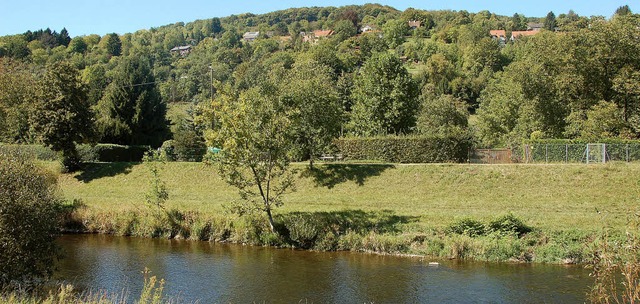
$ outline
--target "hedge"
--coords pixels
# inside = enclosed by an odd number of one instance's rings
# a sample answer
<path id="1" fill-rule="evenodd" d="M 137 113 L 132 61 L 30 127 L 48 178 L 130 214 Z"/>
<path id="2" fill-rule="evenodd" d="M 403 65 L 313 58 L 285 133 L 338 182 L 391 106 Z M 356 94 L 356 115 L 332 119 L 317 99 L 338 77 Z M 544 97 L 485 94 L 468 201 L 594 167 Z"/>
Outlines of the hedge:
<path id="1" fill-rule="evenodd" d="M 474 146 L 470 137 L 424 137 L 402 136 L 388 136 L 384 137 L 352 138 L 343 138 L 333 141 L 345 160 L 374 160 L 395 163 L 432 163 L 455 162 L 467 162 L 470 149 Z"/>
<path id="2" fill-rule="evenodd" d="M 104 144 L 90 145 L 85 144 L 76 146 L 80 157 L 83 162 L 141 162 L 144 155 L 150 148 L 149 146 L 127 146 L 111 144 Z M 59 154 L 47 147 L 40 145 L 32 144 L 28 145 L 10 144 L 0 144 L 0 151 L 10 151 L 23 153 L 38 160 L 51 161 L 58 160 Z"/>

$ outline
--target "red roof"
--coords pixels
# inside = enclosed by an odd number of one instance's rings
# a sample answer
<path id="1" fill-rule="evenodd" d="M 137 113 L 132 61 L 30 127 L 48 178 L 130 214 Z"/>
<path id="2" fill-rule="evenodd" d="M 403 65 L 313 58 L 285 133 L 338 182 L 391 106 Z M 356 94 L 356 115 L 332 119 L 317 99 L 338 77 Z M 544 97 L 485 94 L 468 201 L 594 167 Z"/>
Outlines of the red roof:
<path id="1" fill-rule="evenodd" d="M 506 31 L 504 30 L 490 30 L 490 34 L 491 36 L 502 37 L 506 37 Z"/>
<path id="2" fill-rule="evenodd" d="M 331 30 L 317 30 L 313 32 L 313 33 L 315 37 L 327 37 L 333 34 L 333 31 Z"/>
<path id="3" fill-rule="evenodd" d="M 515 38 L 516 38 L 524 36 L 532 36 L 540 32 L 538 31 L 513 31 L 512 33 L 512 37 Z"/>

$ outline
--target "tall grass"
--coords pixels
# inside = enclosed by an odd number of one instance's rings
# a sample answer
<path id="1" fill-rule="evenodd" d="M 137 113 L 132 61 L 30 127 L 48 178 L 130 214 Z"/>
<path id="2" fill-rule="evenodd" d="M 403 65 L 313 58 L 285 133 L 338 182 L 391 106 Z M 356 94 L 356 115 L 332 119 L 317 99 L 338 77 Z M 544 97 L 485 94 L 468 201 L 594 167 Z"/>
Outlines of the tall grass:
<path id="1" fill-rule="evenodd" d="M 640 174 L 640 163 L 614 163 L 603 165 L 406 165 L 342 163 L 338 164 L 318 164 L 314 170 L 305 170 L 304 164 L 299 164 L 301 173 L 297 181 L 297 191 L 287 196 L 283 207 L 277 210 L 278 234 L 269 233 L 265 221 L 260 215 L 241 218 L 225 212 L 224 205 L 238 198 L 237 191 L 224 183 L 211 167 L 197 163 L 174 163 L 158 164 L 158 172 L 171 195 L 164 205 L 167 211 L 160 215 L 144 205 L 145 193 L 151 178 L 143 164 L 93 164 L 75 175 L 63 174 L 59 177 L 61 188 L 68 199 L 81 199 L 85 207 L 75 210 L 68 220 L 85 231 L 120 235 L 174 238 L 302 248 L 317 250 L 348 250 L 424 254 L 444 258 L 468 258 L 499 261 L 525 261 L 559 263 L 581 263 L 588 257 L 587 245 L 597 231 L 603 214 L 607 215 L 607 225 L 619 230 L 624 228 L 626 215 L 637 203 L 637 178 Z M 449 228 L 463 219 L 469 219 L 460 233 Z"/>

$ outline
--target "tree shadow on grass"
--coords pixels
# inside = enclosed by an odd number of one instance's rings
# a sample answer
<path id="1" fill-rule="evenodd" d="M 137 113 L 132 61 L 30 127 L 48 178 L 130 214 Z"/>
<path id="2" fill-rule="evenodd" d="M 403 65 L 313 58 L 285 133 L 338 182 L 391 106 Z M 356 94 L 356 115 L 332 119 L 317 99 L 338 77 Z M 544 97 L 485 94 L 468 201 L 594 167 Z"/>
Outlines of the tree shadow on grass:
<path id="1" fill-rule="evenodd" d="M 111 163 L 85 163 L 84 166 L 83 171 L 75 176 L 76 179 L 82 182 L 86 183 L 96 179 L 115 176 L 121 174 L 127 174 L 131 172 L 131 169 L 135 163 L 127 162 L 115 162 Z"/>
<path id="2" fill-rule="evenodd" d="M 326 187 L 330 189 L 340 183 L 351 181 L 355 182 L 357 185 L 362 186 L 367 178 L 380 175 L 381 173 L 390 168 L 396 168 L 392 165 L 388 164 L 325 164 L 327 165 L 317 166 L 311 169 L 308 168 L 302 172 L 302 177 L 310 177 L 314 179 L 316 186 Z"/>

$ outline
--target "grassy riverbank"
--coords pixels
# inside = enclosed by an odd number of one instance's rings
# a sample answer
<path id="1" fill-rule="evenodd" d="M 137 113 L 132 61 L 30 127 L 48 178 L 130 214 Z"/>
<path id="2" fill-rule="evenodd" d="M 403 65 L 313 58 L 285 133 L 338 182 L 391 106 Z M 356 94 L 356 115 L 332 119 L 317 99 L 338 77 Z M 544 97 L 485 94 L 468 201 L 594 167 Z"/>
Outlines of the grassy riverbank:
<path id="1" fill-rule="evenodd" d="M 294 166 L 299 170 L 297 191 L 286 196 L 284 207 L 277 210 L 282 235 L 270 234 L 262 218 L 238 218 L 225 212 L 224 204 L 237 199 L 237 192 L 222 181 L 213 168 L 199 163 L 160 163 L 160 177 L 167 185 L 170 195 L 167 205 L 168 213 L 158 213 L 147 208 L 143 202 L 151 176 L 143 164 L 113 163 L 89 165 L 85 171 L 72 175 L 60 175 L 59 182 L 65 198 L 80 199 L 86 207 L 78 209 L 73 216 L 82 229 L 97 232 L 144 236 L 185 237 L 196 239 L 293 246 L 323 250 L 359 250 L 394 253 L 423 254 L 445 258 L 453 257 L 500 261 L 515 260 L 542 262 L 580 262 L 585 259 L 591 237 L 605 226 L 621 231 L 626 225 L 630 212 L 637 210 L 640 164 L 615 163 L 604 165 L 440 165 L 328 164 L 320 165 L 311 172 L 302 164 Z M 520 236 L 502 231 L 489 231 L 478 236 L 453 233 L 449 226 L 467 217 L 486 224 L 505 214 L 511 214 L 534 229 L 530 232 Z"/>

